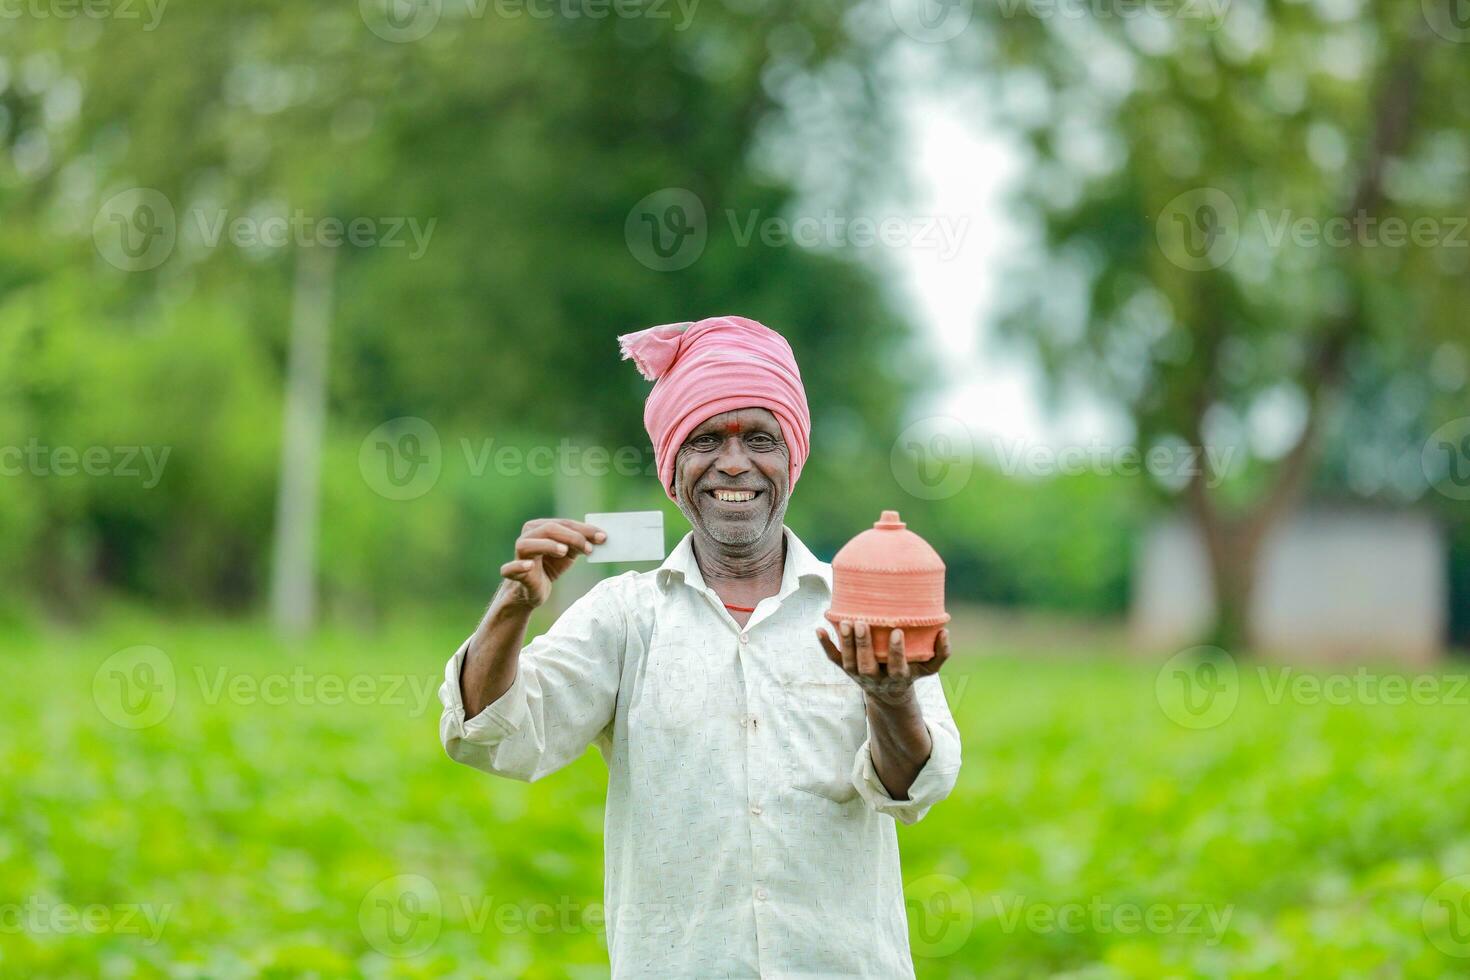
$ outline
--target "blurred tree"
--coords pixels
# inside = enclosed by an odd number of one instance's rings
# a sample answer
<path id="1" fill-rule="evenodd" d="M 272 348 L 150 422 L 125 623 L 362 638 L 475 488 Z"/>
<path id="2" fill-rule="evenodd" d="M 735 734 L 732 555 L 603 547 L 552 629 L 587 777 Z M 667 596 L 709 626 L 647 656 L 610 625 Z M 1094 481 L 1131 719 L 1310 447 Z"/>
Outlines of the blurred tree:
<path id="1" fill-rule="evenodd" d="M 249 397 L 225 410 L 256 418 L 265 448 L 279 436 L 295 260 L 313 247 L 337 250 L 325 454 L 339 462 L 322 487 L 333 502 L 321 531 L 336 550 L 413 577 L 472 512 L 486 482 L 433 502 L 435 531 L 375 552 L 361 543 L 372 508 L 352 505 L 348 488 L 368 494 L 352 463 L 364 437 L 387 418 L 417 415 L 445 434 L 471 433 L 552 441 L 566 434 L 639 447 L 645 382 L 615 358 L 617 332 L 724 311 L 751 314 L 788 333 L 807 374 L 818 428 L 866 426 L 877 445 L 918 370 L 900 358 L 908 335 L 878 287 L 876 270 L 829 252 L 743 245 L 725 231 L 724 214 L 780 216 L 794 193 L 765 150 L 799 81 L 872 105 L 868 55 L 836 5 L 700 4 L 685 25 L 677 5 L 652 5 L 640 16 L 608 16 L 606 5 L 562 5 L 550 20 L 519 6 L 478 3 L 390 7 L 369 2 L 322 7 L 258 0 L 161 7 L 159 20 L 18 17 L 0 40 L 0 253 L 17 260 L 0 271 L 0 350 L 31 347 L 0 370 L 8 428 L 55 441 L 66 403 L 136 424 L 131 441 L 177 440 L 168 479 L 215 480 L 229 488 L 216 499 L 165 486 L 152 500 L 192 498 L 189 516 L 118 503 L 117 485 L 86 483 L 67 510 L 42 503 L 19 547 L 35 562 L 67 552 L 41 544 L 87 527 L 63 576 L 158 587 L 143 568 L 186 567 L 184 548 L 200 563 L 170 586 L 212 600 L 245 601 L 261 594 L 272 508 L 238 444 L 184 435 L 168 418 L 209 417 L 209 401 Z M 44 390 L 35 377 L 38 351 L 90 349 L 112 358 L 123 341 L 147 339 L 192 318 L 199 330 L 169 329 L 167 342 L 179 364 L 210 348 L 211 323 L 245 324 L 241 385 L 157 387 L 142 406 L 117 404 L 138 394 L 127 385 L 82 388 L 83 371 L 63 372 Z M 667 189 L 685 189 L 700 205 L 693 257 L 684 267 L 665 269 L 637 239 L 639 203 Z M 824 150 L 881 169 L 883 116 L 875 109 Z M 89 295 L 40 329 L 37 297 L 82 279 Z M 539 505 L 497 485 L 489 490 L 507 510 Z M 387 513 L 407 528 L 431 505 Z M 383 586 L 384 578 L 356 568 L 340 579 Z M 7 491 L 47 499 L 36 484 L 12 484 Z M 136 357 L 125 368 L 154 377 Z M 98 432 L 71 431 L 84 444 Z"/>
<path id="2" fill-rule="evenodd" d="M 1469 77 L 1463 47 L 1447 40 L 1434 3 L 1408 7 L 1259 1 L 1219 5 L 1001 5 L 991 11 L 993 31 L 971 31 L 953 53 L 994 73 L 991 93 L 1000 116 L 1024 132 L 1031 157 L 1022 194 L 1045 234 L 1014 291 L 1006 326 L 1010 337 L 1038 352 L 1057 388 L 1084 386 L 1127 408 L 1142 451 L 1171 450 L 1183 464 L 1163 489 L 1180 492 L 1202 533 L 1213 574 L 1218 619 L 1215 641 L 1234 649 L 1247 643 L 1255 563 L 1264 536 L 1309 486 L 1334 399 L 1350 369 L 1371 374 L 1386 363 L 1372 352 L 1386 342 L 1411 352 L 1397 362 L 1402 369 L 1420 368 L 1436 343 L 1460 337 L 1467 292 L 1464 216 L 1470 187 L 1470 102 L 1442 94 L 1462 91 Z M 1215 470 L 1227 447 L 1239 462 L 1226 473 Z"/>

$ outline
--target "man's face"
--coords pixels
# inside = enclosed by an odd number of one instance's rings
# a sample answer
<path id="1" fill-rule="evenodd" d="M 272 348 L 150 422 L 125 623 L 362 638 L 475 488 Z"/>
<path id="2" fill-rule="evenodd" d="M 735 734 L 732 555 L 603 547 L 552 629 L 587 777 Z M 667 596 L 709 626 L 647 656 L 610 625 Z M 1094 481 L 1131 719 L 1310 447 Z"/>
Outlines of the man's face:
<path id="1" fill-rule="evenodd" d="M 766 408 L 745 408 L 711 417 L 690 433 L 676 453 L 675 488 L 678 504 L 697 532 L 719 544 L 739 547 L 751 545 L 781 530 L 790 490 L 789 450 L 776 417 Z"/>

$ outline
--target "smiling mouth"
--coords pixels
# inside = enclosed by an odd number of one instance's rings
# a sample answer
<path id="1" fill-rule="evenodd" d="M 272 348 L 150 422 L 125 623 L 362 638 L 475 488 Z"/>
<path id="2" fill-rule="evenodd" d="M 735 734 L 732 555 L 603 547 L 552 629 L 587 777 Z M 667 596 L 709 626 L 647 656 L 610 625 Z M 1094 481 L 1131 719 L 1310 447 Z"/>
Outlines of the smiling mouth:
<path id="1" fill-rule="evenodd" d="M 704 492 L 722 503 L 743 503 L 753 501 L 763 491 L 753 490 L 725 490 L 717 489 Z"/>

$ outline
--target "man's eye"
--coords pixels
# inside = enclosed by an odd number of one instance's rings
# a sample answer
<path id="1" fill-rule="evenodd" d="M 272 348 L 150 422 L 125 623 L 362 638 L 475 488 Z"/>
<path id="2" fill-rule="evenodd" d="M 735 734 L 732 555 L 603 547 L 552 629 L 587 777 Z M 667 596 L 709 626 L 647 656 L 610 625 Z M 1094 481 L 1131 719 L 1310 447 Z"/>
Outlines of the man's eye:
<path id="1" fill-rule="evenodd" d="M 758 433 L 751 436 L 748 441 L 752 445 L 758 447 L 769 447 L 773 445 L 775 441 L 770 435 Z"/>
<path id="2" fill-rule="evenodd" d="M 691 442 L 691 446 L 702 449 L 708 449 L 718 444 L 718 440 L 713 436 L 705 435 L 694 438 Z"/>

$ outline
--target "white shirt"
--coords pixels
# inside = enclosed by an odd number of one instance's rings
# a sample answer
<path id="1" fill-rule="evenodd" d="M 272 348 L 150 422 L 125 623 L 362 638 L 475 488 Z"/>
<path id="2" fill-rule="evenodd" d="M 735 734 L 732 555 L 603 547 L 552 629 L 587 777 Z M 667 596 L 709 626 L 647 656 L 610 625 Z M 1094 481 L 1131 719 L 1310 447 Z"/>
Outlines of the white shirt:
<path id="1" fill-rule="evenodd" d="M 830 604 L 831 571 L 786 528 L 787 549 L 779 595 L 762 600 L 742 630 L 701 577 L 688 534 L 660 568 L 601 581 L 522 651 L 516 681 L 501 698 L 467 721 L 459 691 L 463 647 L 449 660 L 442 688 L 441 739 L 451 759 L 494 774 L 531 781 L 558 770 L 596 743 L 610 771 L 605 821 L 605 925 L 614 978 L 750 977 L 913 977 L 894 819 L 913 824 L 953 788 L 961 762 L 959 737 L 937 676 L 918 679 L 915 688 L 934 748 L 904 801 L 892 800 L 877 777 L 869 752 L 864 695 L 853 680 L 826 658 L 813 633 Z"/>

